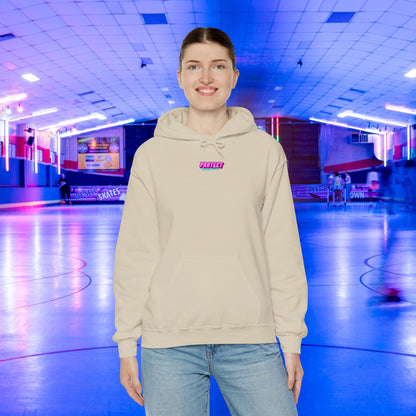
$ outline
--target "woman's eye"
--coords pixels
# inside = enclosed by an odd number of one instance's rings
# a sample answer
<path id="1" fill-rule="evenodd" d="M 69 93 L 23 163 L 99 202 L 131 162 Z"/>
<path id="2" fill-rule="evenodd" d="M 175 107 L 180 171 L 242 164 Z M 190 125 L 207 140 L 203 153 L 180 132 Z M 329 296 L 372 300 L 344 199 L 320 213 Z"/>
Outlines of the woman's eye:
<path id="1" fill-rule="evenodd" d="M 197 65 L 190 65 L 188 68 L 191 70 L 196 70 L 197 69 Z"/>
<path id="2" fill-rule="evenodd" d="M 226 67 L 224 65 L 220 64 L 219 64 L 215 66 L 215 69 L 223 69 Z"/>

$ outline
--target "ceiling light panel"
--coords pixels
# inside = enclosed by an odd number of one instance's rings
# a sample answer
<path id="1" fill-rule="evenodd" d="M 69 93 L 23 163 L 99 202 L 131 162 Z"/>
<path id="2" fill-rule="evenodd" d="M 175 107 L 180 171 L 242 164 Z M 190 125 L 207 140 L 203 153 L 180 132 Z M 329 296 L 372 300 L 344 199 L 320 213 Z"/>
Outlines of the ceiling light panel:
<path id="1" fill-rule="evenodd" d="M 69 137 L 85 133 L 90 132 L 106 129 L 117 126 L 128 124 L 134 122 L 135 120 L 131 118 L 132 119 L 127 119 L 112 123 L 110 123 L 103 125 L 81 130 L 77 130 L 73 132 L 69 132 L 60 134 L 60 137 Z"/>
<path id="2" fill-rule="evenodd" d="M 20 93 L 18 94 L 14 94 L 2 97 L 0 97 L 0 105 L 8 104 L 16 102 L 23 100 L 27 98 L 27 94 L 25 93 Z"/>
<path id="3" fill-rule="evenodd" d="M 86 121 L 98 119 L 101 120 L 105 120 L 106 116 L 102 114 L 96 113 L 91 113 L 90 115 L 78 117 L 73 119 L 63 120 L 59 122 L 52 125 L 41 127 L 39 129 L 40 131 L 49 130 L 53 130 L 61 127 L 73 125 Z"/>
<path id="4" fill-rule="evenodd" d="M 28 81 L 31 82 L 35 82 L 40 80 L 41 79 L 36 76 L 36 75 L 29 73 L 25 74 L 23 74 L 22 77 L 23 78 Z"/>
<path id="5" fill-rule="evenodd" d="M 401 106 L 390 105 L 386 105 L 385 107 L 386 109 L 394 111 L 403 113 L 408 114 L 416 115 L 416 109 L 409 108 Z"/>
<path id="6" fill-rule="evenodd" d="M 409 123 L 405 123 L 394 120 L 384 119 L 380 117 L 358 113 L 348 110 L 338 114 L 338 117 L 342 118 L 346 117 L 350 117 L 378 123 L 385 125 L 389 125 L 402 127 L 406 127 Z"/>
<path id="7" fill-rule="evenodd" d="M 15 122 L 21 120 L 35 117 L 42 116 L 53 113 L 58 111 L 58 109 L 56 108 L 50 108 L 48 109 L 44 109 L 36 111 L 30 114 L 23 115 L 19 117 L 17 117 L 10 119 L 10 121 Z"/>
<path id="8" fill-rule="evenodd" d="M 379 130 L 375 128 L 364 128 L 357 126 L 350 125 L 346 123 L 342 123 L 330 120 L 323 119 L 312 117 L 310 117 L 310 120 L 313 121 L 319 122 L 319 123 L 332 125 L 356 130 L 363 131 L 376 134 L 380 134 Z"/>
<path id="9" fill-rule="evenodd" d="M 413 69 L 409 71 L 405 74 L 405 77 L 410 78 L 416 78 L 416 69 Z"/>

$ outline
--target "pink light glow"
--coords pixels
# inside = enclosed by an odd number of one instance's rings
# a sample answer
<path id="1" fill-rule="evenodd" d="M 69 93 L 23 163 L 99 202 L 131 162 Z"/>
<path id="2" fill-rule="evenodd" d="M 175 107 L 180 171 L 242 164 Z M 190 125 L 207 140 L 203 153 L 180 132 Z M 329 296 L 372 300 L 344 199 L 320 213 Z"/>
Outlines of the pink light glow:
<path id="1" fill-rule="evenodd" d="M 410 155 L 411 139 L 411 134 L 410 125 L 408 125 L 407 128 L 407 160 L 410 160 Z"/>
<path id="2" fill-rule="evenodd" d="M 4 135 L 5 141 L 4 139 L 5 155 L 5 170 L 8 171 L 9 171 L 9 125 L 8 120 L 5 120 L 4 123 Z"/>
<path id="3" fill-rule="evenodd" d="M 279 117 L 276 117 L 276 137 L 277 141 L 280 141 L 279 135 L 280 137 L 279 121 Z"/>

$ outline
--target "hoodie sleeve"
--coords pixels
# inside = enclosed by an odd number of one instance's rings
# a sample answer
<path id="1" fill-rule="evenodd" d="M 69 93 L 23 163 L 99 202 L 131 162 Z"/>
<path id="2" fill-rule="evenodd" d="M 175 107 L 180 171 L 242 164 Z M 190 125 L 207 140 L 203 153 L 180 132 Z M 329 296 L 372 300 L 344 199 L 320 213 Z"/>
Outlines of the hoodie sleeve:
<path id="1" fill-rule="evenodd" d="M 116 332 L 112 339 L 118 343 L 119 357 L 128 357 L 135 356 L 137 352 L 137 341 L 141 335 L 142 320 L 145 303 L 148 295 L 150 280 L 158 261 L 159 255 L 159 236 L 156 206 L 149 165 L 141 148 L 139 148 L 135 155 L 131 171 L 116 248 L 113 282 L 113 286 L 115 298 L 115 320 Z"/>
<path id="2" fill-rule="evenodd" d="M 279 339 L 283 352 L 300 353 L 301 339 L 306 336 L 307 330 L 304 320 L 307 307 L 307 285 L 300 243 L 287 167 L 287 162 L 283 150 L 278 142 L 274 142 L 269 157 L 266 191 L 262 214 L 266 253 L 268 262 L 272 303 L 276 335 Z"/>

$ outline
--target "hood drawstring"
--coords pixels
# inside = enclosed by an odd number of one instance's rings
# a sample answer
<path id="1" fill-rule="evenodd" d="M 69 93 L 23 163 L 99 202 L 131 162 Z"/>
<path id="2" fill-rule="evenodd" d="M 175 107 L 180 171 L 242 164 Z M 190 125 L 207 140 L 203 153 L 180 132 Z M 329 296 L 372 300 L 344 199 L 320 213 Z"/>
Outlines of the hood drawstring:
<path id="1" fill-rule="evenodd" d="M 224 157 L 223 156 L 219 149 L 223 149 L 225 146 L 225 145 L 222 141 L 221 142 L 222 138 L 218 138 L 214 140 L 205 139 L 201 139 L 200 142 L 200 146 L 202 147 L 206 147 L 213 146 L 217 152 L 220 156 L 220 157 Z"/>

